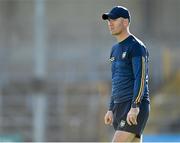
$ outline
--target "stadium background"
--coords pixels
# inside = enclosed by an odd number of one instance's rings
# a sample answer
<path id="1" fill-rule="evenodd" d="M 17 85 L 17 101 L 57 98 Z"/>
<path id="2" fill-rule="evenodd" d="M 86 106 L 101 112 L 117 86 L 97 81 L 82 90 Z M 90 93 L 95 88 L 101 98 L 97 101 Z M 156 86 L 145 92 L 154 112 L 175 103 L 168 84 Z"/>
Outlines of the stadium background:
<path id="1" fill-rule="evenodd" d="M 103 124 L 104 115 L 107 109 L 109 96 L 111 93 L 111 80 L 110 65 L 108 61 L 111 46 L 116 41 L 109 33 L 106 23 L 101 20 L 101 14 L 109 10 L 115 5 L 122 5 L 127 7 L 130 11 L 132 16 L 130 31 L 143 41 L 149 49 L 150 53 L 150 79 L 151 115 L 144 133 L 145 141 L 180 141 L 180 107 L 179 103 L 180 99 L 180 44 L 179 40 L 180 34 L 180 18 L 179 14 L 180 4 L 180 0 L 91 0 L 0 0 L 0 88 L 0 141 L 110 141 L 113 135 L 113 131 L 112 127 L 108 127 Z"/>

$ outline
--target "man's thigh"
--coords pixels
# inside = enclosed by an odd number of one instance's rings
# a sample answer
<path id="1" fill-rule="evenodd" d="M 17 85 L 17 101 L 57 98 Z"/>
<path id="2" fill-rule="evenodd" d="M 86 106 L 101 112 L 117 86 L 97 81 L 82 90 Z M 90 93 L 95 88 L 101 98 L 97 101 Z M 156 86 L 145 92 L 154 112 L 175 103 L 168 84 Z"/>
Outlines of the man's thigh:
<path id="1" fill-rule="evenodd" d="M 132 133 L 123 131 L 119 131 L 119 130 L 115 132 L 112 142 L 132 142 L 135 138 L 136 135 Z"/>
<path id="2" fill-rule="evenodd" d="M 142 143 L 142 134 L 140 138 L 136 137 L 132 140 L 132 142 L 141 143 Z"/>

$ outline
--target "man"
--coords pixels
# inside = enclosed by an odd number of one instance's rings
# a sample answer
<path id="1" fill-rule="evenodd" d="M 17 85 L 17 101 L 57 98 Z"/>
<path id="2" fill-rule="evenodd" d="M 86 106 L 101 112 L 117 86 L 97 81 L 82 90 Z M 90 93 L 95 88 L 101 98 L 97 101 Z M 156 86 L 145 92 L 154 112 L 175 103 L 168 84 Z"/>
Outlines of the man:
<path id="1" fill-rule="evenodd" d="M 114 137 L 113 138 L 113 142 L 141 142 L 142 138 L 142 133 L 146 124 L 149 114 L 149 101 L 148 78 L 148 58 L 149 54 L 144 44 L 138 39 L 133 35 L 129 32 L 130 18 L 130 14 L 128 10 L 124 7 L 120 6 L 116 6 L 108 13 L 104 13 L 101 18 L 108 21 L 108 26 L 111 34 L 117 38 L 117 42 L 112 48 L 110 56 L 110 60 L 112 64 L 112 94 L 109 109 L 104 117 L 105 123 L 110 125 L 113 124 L 115 131 Z"/>

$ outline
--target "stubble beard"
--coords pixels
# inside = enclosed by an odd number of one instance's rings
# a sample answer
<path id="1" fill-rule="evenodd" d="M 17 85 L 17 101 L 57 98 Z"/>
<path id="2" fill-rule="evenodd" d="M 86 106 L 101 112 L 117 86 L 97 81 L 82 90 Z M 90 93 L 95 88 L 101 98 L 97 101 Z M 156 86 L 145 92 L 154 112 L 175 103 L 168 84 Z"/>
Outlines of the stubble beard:
<path id="1" fill-rule="evenodd" d="M 115 32 L 113 34 L 112 30 L 111 33 L 113 36 L 117 36 L 121 34 L 122 32 L 123 31 Z"/>

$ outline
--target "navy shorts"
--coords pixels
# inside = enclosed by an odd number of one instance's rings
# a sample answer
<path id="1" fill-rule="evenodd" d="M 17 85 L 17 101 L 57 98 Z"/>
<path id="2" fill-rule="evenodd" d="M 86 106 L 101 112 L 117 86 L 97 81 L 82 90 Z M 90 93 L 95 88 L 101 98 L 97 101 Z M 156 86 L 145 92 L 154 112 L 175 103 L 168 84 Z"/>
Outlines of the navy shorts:
<path id="1" fill-rule="evenodd" d="M 131 126 L 126 122 L 127 115 L 131 107 L 131 101 L 129 101 L 121 103 L 115 103 L 113 110 L 113 125 L 115 130 L 119 130 L 129 132 L 136 134 L 136 137 L 140 138 L 141 135 L 145 127 L 146 123 L 148 119 L 150 108 L 150 106 L 149 101 L 143 100 L 142 101 L 139 108 L 140 108 L 140 111 L 137 118 L 137 125 L 131 125 Z"/>

